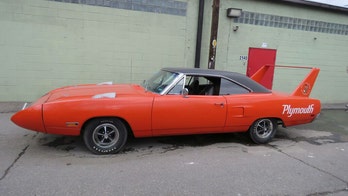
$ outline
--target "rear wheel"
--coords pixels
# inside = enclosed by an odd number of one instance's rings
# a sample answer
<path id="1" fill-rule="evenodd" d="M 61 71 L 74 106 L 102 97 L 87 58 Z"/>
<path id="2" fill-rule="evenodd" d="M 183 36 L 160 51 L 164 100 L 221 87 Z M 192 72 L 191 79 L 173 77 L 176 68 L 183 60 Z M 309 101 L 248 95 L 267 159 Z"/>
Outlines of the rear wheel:
<path id="1" fill-rule="evenodd" d="M 95 154 L 113 154 L 119 152 L 124 146 L 127 140 L 127 129 L 125 125 L 121 120 L 112 118 L 102 118 L 100 119 L 95 119 L 91 121 L 87 124 L 83 133 L 83 139 L 85 144 L 87 148 Z"/>
<path id="2" fill-rule="evenodd" d="M 265 119 L 260 119 L 254 122 L 252 126 L 250 127 L 249 132 L 250 137 L 252 140 L 254 142 L 258 144 L 262 144 L 270 142 L 273 138 L 276 132 L 276 124 L 273 119 L 263 118 Z"/>

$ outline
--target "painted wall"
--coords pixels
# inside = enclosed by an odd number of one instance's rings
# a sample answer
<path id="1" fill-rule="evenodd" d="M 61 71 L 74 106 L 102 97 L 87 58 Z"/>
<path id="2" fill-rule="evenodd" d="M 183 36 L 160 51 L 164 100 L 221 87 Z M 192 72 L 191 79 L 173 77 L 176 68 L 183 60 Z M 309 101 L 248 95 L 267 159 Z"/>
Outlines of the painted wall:
<path id="1" fill-rule="evenodd" d="M 321 71 L 318 78 L 311 96 L 318 98 L 324 103 L 340 103 L 348 101 L 348 90 L 347 86 L 348 82 L 348 15 L 337 12 L 291 4 L 272 3 L 272 1 L 244 0 L 232 0 L 230 1 L 221 1 L 217 53 L 217 58 L 216 69 L 230 70 L 239 72 L 246 73 L 248 51 L 249 47 L 262 47 L 262 45 L 268 48 L 277 49 L 277 55 L 276 64 L 281 65 L 306 66 L 319 67 Z M 287 92 L 291 92 L 309 71 L 306 70 L 276 69 L 273 88 L 276 90 Z M 243 14 L 241 18 L 237 19 L 226 18 L 226 10 L 231 7 L 243 9 Z M 238 31 L 232 30 L 238 25 Z"/>
<path id="2" fill-rule="evenodd" d="M 198 6 L 198 0 L 66 0 L 12 0 L 0 0 L 0 101 L 33 101 L 48 91 L 61 86 L 85 83 L 95 83 L 107 81 L 113 81 L 117 83 L 140 83 L 161 67 L 179 66 L 184 67 L 194 67 Z M 278 50 L 276 63 L 280 65 L 314 66 L 322 69 L 311 97 L 320 98 L 323 103 L 348 102 L 348 91 L 346 85 L 348 81 L 348 41 L 347 14 L 310 7 L 266 0 L 221 0 L 216 63 L 216 69 L 227 70 L 246 73 L 248 48 L 264 46 Z M 289 92 L 293 90 L 298 83 L 306 74 L 305 70 L 276 69 L 274 81 L 274 89 Z M 201 68 L 207 68 L 210 37 L 212 0 L 205 0 L 201 63 Z M 226 10 L 231 7 L 243 9 L 243 16 L 237 19 L 226 18 Z M 239 30 L 232 31 L 237 25 Z M 293 25 L 300 22 L 300 26 Z"/>
<path id="3" fill-rule="evenodd" d="M 95 83 L 109 81 L 120 83 L 140 83 L 160 68 L 172 66 L 190 67 L 194 66 L 194 57 L 197 17 L 197 2 L 181 0 L 134 1 L 66 0 L 65 2 L 41 0 L 0 0 L 0 57 L 1 61 L 0 84 L 0 101 L 33 101 L 48 91 L 61 86 L 85 83 Z"/>

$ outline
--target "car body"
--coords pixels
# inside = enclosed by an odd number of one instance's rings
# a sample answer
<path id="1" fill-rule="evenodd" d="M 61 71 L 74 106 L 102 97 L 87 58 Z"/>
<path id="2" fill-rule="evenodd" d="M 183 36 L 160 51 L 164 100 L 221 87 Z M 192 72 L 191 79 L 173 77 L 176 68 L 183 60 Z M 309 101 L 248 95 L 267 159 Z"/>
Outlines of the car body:
<path id="1" fill-rule="evenodd" d="M 308 98 L 320 69 L 313 68 L 308 75 L 291 94 L 273 92 L 258 83 L 262 78 L 268 67 L 264 66 L 250 78 L 242 74 L 231 72 L 204 69 L 184 68 L 163 68 L 151 78 L 141 85 L 133 84 L 113 84 L 107 83 L 71 86 L 59 88 L 51 91 L 27 107 L 13 115 L 11 119 L 15 124 L 30 130 L 52 134 L 71 135 L 81 135 L 88 149 L 97 154 L 117 153 L 121 150 L 130 134 L 136 137 L 146 137 L 213 133 L 236 132 L 248 132 L 252 140 L 257 143 L 267 143 L 273 138 L 278 124 L 284 125 L 284 127 L 312 122 L 321 111 L 320 100 Z"/>

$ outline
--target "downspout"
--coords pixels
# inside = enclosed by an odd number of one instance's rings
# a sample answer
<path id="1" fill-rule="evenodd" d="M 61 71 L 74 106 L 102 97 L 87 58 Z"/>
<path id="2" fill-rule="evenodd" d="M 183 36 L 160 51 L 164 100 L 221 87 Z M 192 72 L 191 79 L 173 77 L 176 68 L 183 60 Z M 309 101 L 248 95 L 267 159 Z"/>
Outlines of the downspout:
<path id="1" fill-rule="evenodd" d="M 219 13 L 220 5 L 220 0 L 213 0 L 212 13 L 212 19 L 210 41 L 209 54 L 208 65 L 208 69 L 215 69 L 216 53 L 217 40 L 218 32 Z"/>
<path id="2" fill-rule="evenodd" d="M 194 68 L 200 68 L 201 49 L 202 35 L 203 22 L 204 6 L 204 0 L 199 0 L 199 4 L 198 19 L 197 31 L 196 42 L 195 62 Z"/>

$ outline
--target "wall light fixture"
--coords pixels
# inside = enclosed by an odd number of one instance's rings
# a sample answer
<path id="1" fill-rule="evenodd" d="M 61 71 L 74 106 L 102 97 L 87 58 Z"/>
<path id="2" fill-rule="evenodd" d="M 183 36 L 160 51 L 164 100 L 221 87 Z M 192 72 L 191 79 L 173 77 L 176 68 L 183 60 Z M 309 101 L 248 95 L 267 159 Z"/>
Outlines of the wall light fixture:
<path id="1" fill-rule="evenodd" d="M 227 17 L 232 18 L 236 18 L 240 17 L 242 13 L 242 9 L 236 8 L 228 8 L 227 11 Z"/>

